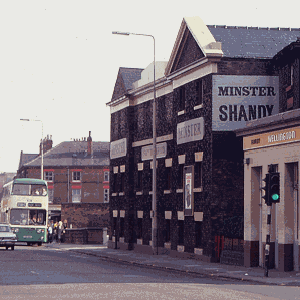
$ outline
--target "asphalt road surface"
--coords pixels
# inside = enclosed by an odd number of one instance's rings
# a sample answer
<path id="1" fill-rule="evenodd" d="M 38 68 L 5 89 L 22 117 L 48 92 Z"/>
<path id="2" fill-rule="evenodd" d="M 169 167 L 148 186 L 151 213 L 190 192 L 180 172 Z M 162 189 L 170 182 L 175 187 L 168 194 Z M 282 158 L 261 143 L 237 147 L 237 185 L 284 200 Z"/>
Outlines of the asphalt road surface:
<path id="1" fill-rule="evenodd" d="M 0 270 L 0 299 L 134 299 L 300 299 L 300 289 L 296 287 L 260 285 L 231 280 L 222 280 L 204 276 L 195 276 L 178 272 L 173 272 L 162 270 L 157 270 L 101 260 L 97 257 L 45 247 L 37 247 L 17 246 L 14 251 L 0 248 L 1 265 Z"/>

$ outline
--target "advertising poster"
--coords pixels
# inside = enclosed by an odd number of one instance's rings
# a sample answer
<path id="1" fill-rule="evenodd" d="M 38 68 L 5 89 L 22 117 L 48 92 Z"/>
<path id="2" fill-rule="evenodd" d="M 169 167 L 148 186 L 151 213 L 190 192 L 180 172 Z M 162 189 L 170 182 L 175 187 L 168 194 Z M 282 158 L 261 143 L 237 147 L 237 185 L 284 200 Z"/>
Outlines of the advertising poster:
<path id="1" fill-rule="evenodd" d="M 185 167 L 184 168 L 184 184 L 183 199 L 184 215 L 187 216 L 191 216 L 193 215 L 194 205 L 193 188 L 194 184 L 193 179 L 194 181 L 193 174 L 193 166 L 187 166 Z"/>

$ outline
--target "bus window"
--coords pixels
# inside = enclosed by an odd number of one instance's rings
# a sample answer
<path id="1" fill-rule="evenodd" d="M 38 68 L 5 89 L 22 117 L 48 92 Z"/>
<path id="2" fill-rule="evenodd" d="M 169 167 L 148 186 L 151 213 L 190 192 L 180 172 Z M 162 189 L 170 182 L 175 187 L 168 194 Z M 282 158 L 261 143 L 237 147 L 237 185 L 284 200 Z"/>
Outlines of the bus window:
<path id="1" fill-rule="evenodd" d="M 47 191 L 45 186 L 43 185 L 32 185 L 31 188 L 31 195 L 40 196 L 45 196 L 47 195 Z"/>
<path id="2" fill-rule="evenodd" d="M 13 225 L 28 225 L 28 210 L 26 209 L 11 209 L 10 218 L 10 223 Z"/>
<path id="3" fill-rule="evenodd" d="M 29 225 L 46 225 L 46 221 L 45 223 L 46 217 L 46 211 L 44 210 L 29 210 Z"/>
<path id="4" fill-rule="evenodd" d="M 13 189 L 13 190 L 12 194 L 17 195 L 30 195 L 30 185 L 18 184 L 14 184 Z"/>

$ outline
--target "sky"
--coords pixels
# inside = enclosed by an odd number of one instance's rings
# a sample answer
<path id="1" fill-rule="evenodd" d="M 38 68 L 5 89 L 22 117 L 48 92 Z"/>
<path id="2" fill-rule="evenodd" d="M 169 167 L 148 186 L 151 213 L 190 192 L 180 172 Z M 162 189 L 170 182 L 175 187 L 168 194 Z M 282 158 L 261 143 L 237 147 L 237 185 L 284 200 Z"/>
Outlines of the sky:
<path id="1" fill-rule="evenodd" d="M 119 67 L 146 68 L 153 60 L 153 41 L 151 37 L 113 35 L 111 31 L 121 31 L 154 35 L 156 43 L 156 61 L 168 61 L 182 21 L 184 17 L 199 16 L 208 25 L 276 27 L 300 28 L 299 12 L 300 4 L 296 1 L 284 1 L 285 5 L 270 5 L 271 1 L 255 0 L 246 2 L 229 0 L 225 1 L 210 1 L 188 0 L 182 1 L 157 0 L 145 1 L 126 0 L 104 1 L 82 0 L 38 1 L 0 0 L 0 95 L 1 107 L 0 128 L 1 132 L 0 149 L 0 172 L 17 172 L 21 150 L 25 153 L 38 153 L 43 127 L 43 136 L 52 135 L 53 145 L 76 138 L 87 137 L 90 130 L 93 141 L 110 141 L 110 109 L 106 105 L 111 99 Z M 28 121 L 20 121 L 20 119 L 41 120 L 42 122 Z"/>

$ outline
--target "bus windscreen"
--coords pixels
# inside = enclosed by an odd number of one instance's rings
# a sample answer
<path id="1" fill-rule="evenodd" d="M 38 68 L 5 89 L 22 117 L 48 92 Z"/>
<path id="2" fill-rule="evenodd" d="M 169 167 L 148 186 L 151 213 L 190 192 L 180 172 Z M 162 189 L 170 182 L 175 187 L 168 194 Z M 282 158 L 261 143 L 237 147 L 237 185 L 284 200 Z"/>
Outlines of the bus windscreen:
<path id="1" fill-rule="evenodd" d="M 46 196 L 47 194 L 47 190 L 45 185 L 33 184 L 34 185 L 18 184 L 14 184 L 13 187 L 12 194 L 15 195 L 25 195 L 30 196 L 28 195 L 37 196 Z"/>

